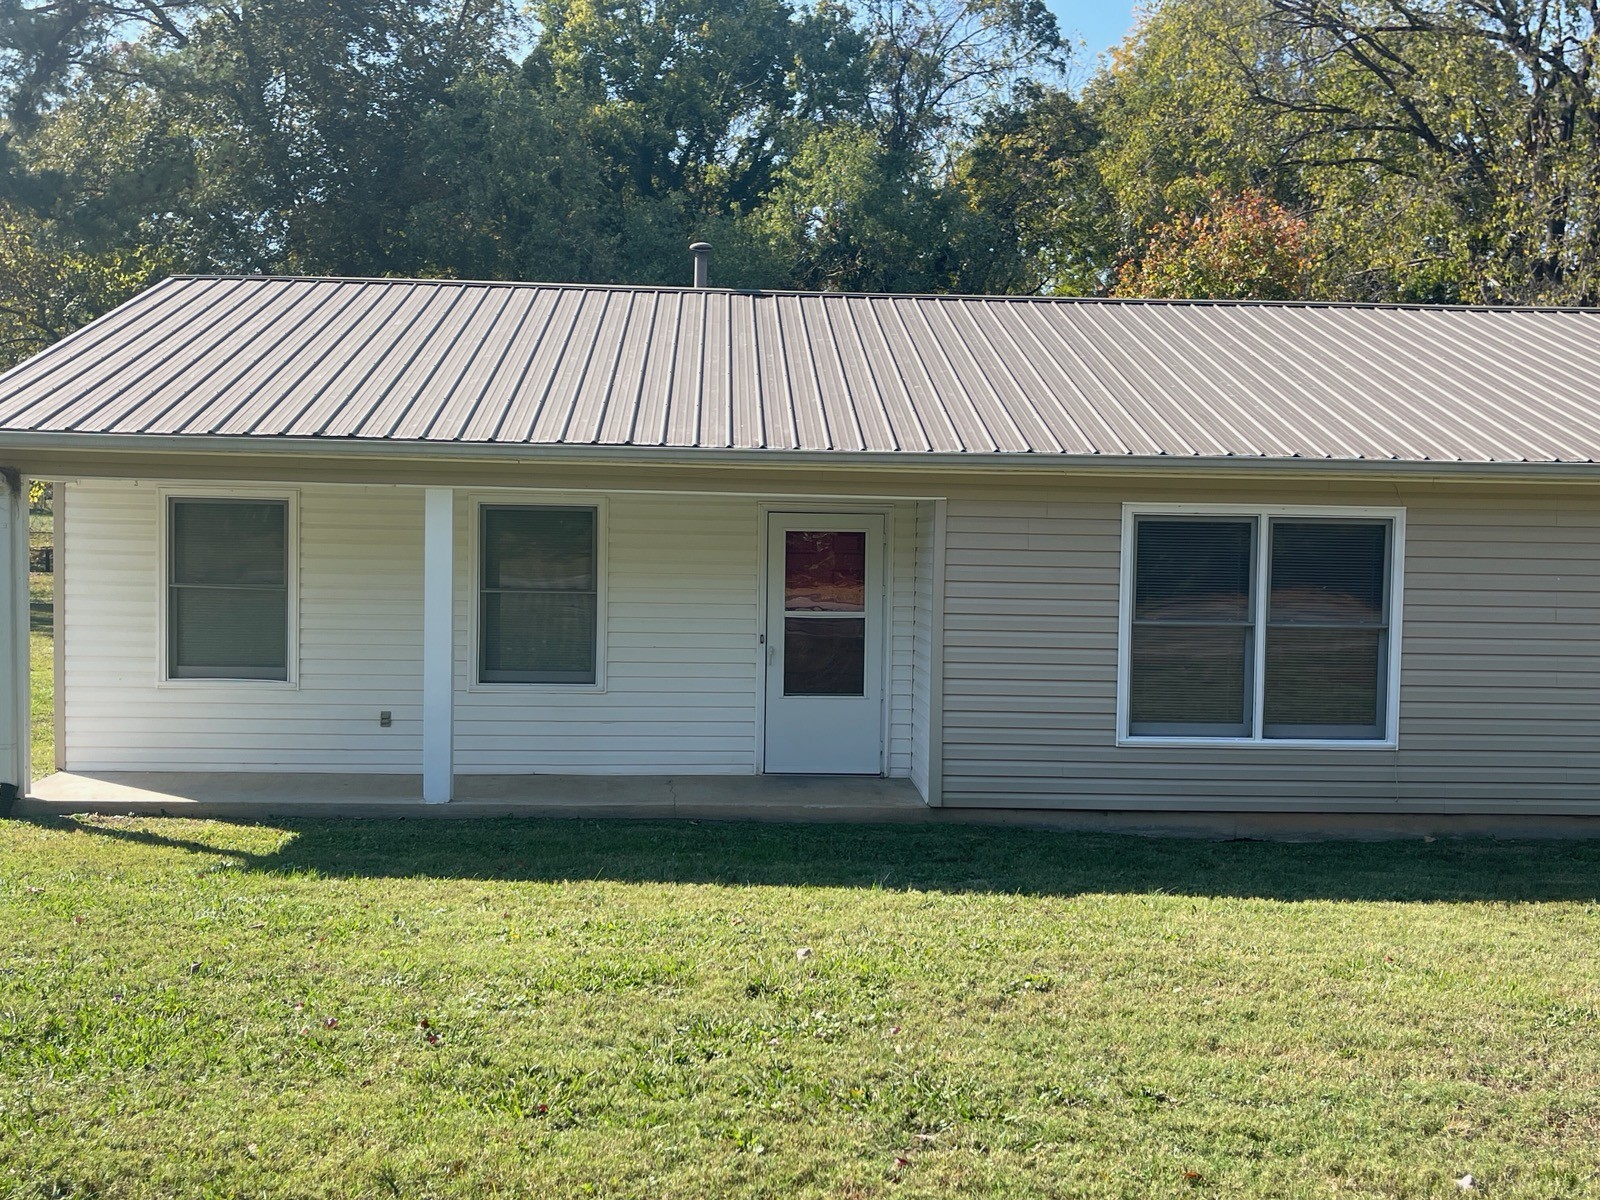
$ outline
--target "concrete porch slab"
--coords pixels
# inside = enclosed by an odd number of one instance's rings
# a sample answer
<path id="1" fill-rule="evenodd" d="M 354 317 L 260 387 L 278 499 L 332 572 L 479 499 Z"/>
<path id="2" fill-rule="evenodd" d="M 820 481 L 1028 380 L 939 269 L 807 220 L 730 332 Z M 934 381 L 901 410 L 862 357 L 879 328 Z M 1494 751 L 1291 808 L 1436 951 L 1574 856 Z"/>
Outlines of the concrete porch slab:
<path id="1" fill-rule="evenodd" d="M 15 815 L 41 815 L 85 812 L 206 817 L 455 817 L 526 816 L 667 818 L 796 821 L 919 821 L 930 812 L 909 780 L 834 776 L 693 776 L 457 775 L 453 801 L 433 806 L 422 801 L 420 775 L 239 772 L 60 772 L 36 781 L 28 795 L 16 801 Z"/>
<path id="2" fill-rule="evenodd" d="M 85 813 L 185 816 L 253 820 L 293 817 L 350 818 L 441 818 L 528 817 L 865 822 L 996 825 L 1067 831 L 1220 840 L 1377 840 L 1431 837 L 1600 838 L 1600 816 L 1441 813 L 1049 810 L 1038 809 L 929 808 L 907 779 L 813 776 L 736 776 L 708 777 L 512 775 L 457 776 L 456 799 L 447 804 L 424 804 L 417 775 L 265 773 L 63 773 L 37 780 L 30 794 L 15 801 L 13 816 L 35 816 Z"/>

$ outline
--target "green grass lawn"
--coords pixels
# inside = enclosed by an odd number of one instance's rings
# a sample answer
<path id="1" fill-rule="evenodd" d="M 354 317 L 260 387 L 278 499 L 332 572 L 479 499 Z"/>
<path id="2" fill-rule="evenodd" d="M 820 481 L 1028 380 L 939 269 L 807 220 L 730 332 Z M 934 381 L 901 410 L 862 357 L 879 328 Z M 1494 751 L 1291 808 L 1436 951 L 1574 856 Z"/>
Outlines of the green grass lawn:
<path id="1" fill-rule="evenodd" d="M 0 1190 L 14 1196 L 621 1196 L 634 1197 L 1457 1196 L 1454 1178 L 1470 1172 L 1488 1197 L 1600 1195 L 1600 846 L 1593 843 L 1214 844 L 975 829 L 797 827 L 532 821 L 243 823 L 83 818 L 0 822 Z"/>
<path id="2" fill-rule="evenodd" d="M 32 573 L 29 580 L 30 606 L 30 693 L 31 769 L 35 780 L 54 771 L 54 648 L 52 614 L 53 579 L 51 574 Z"/>

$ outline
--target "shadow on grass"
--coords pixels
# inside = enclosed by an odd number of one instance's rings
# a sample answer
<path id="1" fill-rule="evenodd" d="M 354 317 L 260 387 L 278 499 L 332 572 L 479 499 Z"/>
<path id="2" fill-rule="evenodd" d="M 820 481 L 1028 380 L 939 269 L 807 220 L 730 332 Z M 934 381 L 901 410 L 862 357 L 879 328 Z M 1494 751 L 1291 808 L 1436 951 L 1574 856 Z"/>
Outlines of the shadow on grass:
<path id="1" fill-rule="evenodd" d="M 257 871 L 286 874 L 310 872 L 329 877 L 399 877 L 513 881 L 606 881 L 752 886 L 805 886 L 1066 896 L 1101 893 L 1160 893 L 1211 897 L 1464 902 L 1593 901 L 1600 897 L 1600 842 L 1458 840 L 1318 843 L 1214 842 L 997 828 L 503 819 L 475 821 L 276 821 L 267 826 L 293 835 L 276 853 L 252 854 L 235 850 L 229 822 L 215 821 L 216 841 L 170 836 L 125 818 L 33 818 L 36 824 L 165 849 L 231 857 Z"/>

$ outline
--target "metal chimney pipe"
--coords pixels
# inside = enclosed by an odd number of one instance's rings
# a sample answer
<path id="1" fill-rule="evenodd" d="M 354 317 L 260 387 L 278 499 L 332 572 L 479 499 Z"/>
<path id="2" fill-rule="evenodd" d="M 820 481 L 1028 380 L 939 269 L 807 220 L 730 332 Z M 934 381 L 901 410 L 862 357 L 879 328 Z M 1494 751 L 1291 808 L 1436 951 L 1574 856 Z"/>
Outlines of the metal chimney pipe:
<path id="1" fill-rule="evenodd" d="M 712 248 L 709 243 L 702 241 L 696 241 L 690 245 L 689 249 L 693 257 L 693 288 L 703 289 L 708 287 L 709 267 L 710 256 Z"/>

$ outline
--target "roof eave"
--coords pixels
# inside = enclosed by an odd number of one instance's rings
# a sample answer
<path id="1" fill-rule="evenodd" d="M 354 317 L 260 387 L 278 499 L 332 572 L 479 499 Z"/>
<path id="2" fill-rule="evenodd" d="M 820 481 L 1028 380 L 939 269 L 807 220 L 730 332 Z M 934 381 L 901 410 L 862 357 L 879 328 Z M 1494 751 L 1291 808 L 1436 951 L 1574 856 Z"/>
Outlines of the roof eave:
<path id="1" fill-rule="evenodd" d="M 1484 476 L 1501 478 L 1600 481 L 1600 463 L 1552 461 L 1461 461 L 1283 458 L 1236 456 L 1151 456 L 1018 453 L 803 450 L 730 448 L 685 448 L 627 445 L 537 445 L 494 443 L 194 435 L 116 434 L 0 430 L 0 456 L 10 452 L 73 452 L 95 457 L 112 452 L 170 456 L 304 457 L 322 459 L 427 460 L 439 462 L 550 463 L 603 466 L 634 464 L 664 467 L 716 468 L 753 467 L 847 471 L 931 471 L 1052 475 L 1081 472 L 1149 475 L 1354 475 L 1453 478 Z"/>

